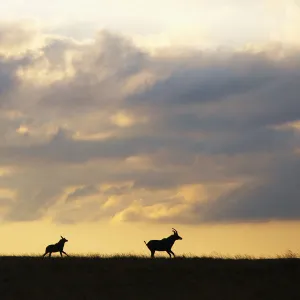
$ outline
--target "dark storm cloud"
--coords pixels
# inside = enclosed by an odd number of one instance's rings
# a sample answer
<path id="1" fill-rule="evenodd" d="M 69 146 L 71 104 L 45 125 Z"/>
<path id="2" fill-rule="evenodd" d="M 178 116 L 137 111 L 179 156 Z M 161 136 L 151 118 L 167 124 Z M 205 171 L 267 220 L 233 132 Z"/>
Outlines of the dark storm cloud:
<path id="1" fill-rule="evenodd" d="M 2 164 L 19 161 L 19 163 L 26 162 L 43 162 L 73 163 L 82 163 L 96 159 L 122 159 L 143 153 L 144 154 L 150 154 L 162 148 L 169 147 L 173 145 L 176 146 L 179 142 L 178 138 L 171 138 L 168 140 L 153 136 L 144 137 L 110 138 L 98 141 L 82 140 L 75 140 L 65 135 L 65 131 L 60 129 L 50 140 L 50 141 L 41 145 L 19 146 L 14 146 L 0 147 L 0 154 L 2 154 Z"/>
<path id="2" fill-rule="evenodd" d="M 12 59 L 1 57 L 1 54 L 0 56 L 0 106 L 6 106 L 6 104 L 5 99 L 7 102 L 6 94 L 10 92 L 20 84 L 20 81 L 16 73 L 20 67 L 25 66 L 31 63 L 31 58 L 30 56 L 26 56 L 18 58 L 12 58 Z"/>
<path id="3" fill-rule="evenodd" d="M 99 193 L 99 191 L 96 187 L 92 186 L 83 186 L 85 187 L 81 187 L 72 192 L 67 195 L 66 201 L 70 201 L 87 196 L 94 195 Z"/>
<path id="4" fill-rule="evenodd" d="M 136 95 L 136 101 L 146 101 L 147 103 L 171 105 L 172 104 L 184 104 L 182 105 L 206 102 L 217 101 L 227 97 L 246 93 L 254 89 L 257 89 L 271 82 L 274 78 L 271 70 L 264 70 L 265 74 L 256 73 L 244 74 L 232 69 L 228 66 L 221 68 L 213 68 L 212 70 L 204 68 L 200 68 L 196 70 L 187 70 L 184 72 L 180 71 L 176 73 L 171 77 L 157 84 L 147 92 L 140 95 Z"/>
<path id="5" fill-rule="evenodd" d="M 202 216 L 198 218 L 203 222 L 257 222 L 277 220 L 299 220 L 300 216 L 300 196 L 299 187 L 300 161 L 299 157 L 293 157 L 280 162 L 276 168 L 266 176 L 255 182 L 244 185 L 230 193 L 226 194 L 206 205 L 197 205 L 194 209 L 194 216 Z"/>

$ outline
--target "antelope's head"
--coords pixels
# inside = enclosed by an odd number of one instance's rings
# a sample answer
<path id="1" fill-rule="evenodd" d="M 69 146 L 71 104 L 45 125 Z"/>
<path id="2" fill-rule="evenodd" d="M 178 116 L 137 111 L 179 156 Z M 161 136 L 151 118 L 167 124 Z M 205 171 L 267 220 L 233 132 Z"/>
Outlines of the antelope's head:
<path id="1" fill-rule="evenodd" d="M 176 239 L 174 240 L 182 240 L 182 237 L 179 236 L 177 230 L 173 228 L 172 229 L 174 238 Z"/>
<path id="2" fill-rule="evenodd" d="M 64 243 L 69 241 L 65 238 L 61 236 L 61 240 L 60 241 Z"/>

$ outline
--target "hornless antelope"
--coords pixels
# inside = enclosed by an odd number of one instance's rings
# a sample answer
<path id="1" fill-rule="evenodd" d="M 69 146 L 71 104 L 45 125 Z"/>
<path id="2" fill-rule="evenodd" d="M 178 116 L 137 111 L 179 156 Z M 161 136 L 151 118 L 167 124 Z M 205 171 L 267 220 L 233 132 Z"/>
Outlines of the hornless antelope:
<path id="1" fill-rule="evenodd" d="M 55 244 L 49 245 L 46 247 L 45 254 L 44 253 L 43 257 L 48 253 L 49 253 L 49 257 L 51 257 L 51 254 L 56 252 L 60 252 L 61 257 L 63 253 L 68 256 L 68 254 L 64 251 L 63 250 L 65 242 L 67 242 L 69 241 L 65 238 L 61 236 L 61 238 L 59 242 Z"/>
<path id="2" fill-rule="evenodd" d="M 173 228 L 172 227 L 173 234 L 166 238 L 159 240 L 151 240 L 147 243 L 144 241 L 146 245 L 149 249 L 151 252 L 151 258 L 154 258 L 155 251 L 165 251 L 169 254 L 170 258 L 172 257 L 171 255 L 172 253 L 174 258 L 175 256 L 171 249 L 173 245 L 176 240 L 182 240 L 182 237 L 179 236 L 177 231 Z"/>

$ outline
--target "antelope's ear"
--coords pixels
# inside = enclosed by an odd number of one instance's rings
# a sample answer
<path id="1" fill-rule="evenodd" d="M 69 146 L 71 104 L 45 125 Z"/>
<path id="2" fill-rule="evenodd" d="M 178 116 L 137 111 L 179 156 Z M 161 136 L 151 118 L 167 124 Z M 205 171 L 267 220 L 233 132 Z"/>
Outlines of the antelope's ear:
<path id="1" fill-rule="evenodd" d="M 61 238 L 63 239 L 62 235 Z"/>

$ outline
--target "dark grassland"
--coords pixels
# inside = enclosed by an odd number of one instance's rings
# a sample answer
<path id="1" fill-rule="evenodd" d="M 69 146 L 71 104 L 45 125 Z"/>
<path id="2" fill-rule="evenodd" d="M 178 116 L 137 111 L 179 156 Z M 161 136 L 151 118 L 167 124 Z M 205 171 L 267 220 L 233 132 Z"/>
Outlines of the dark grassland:
<path id="1" fill-rule="evenodd" d="M 236 299 L 249 300 L 300 299 L 300 260 L 296 258 L 258 259 L 244 259 L 200 258 L 184 258 L 168 259 L 160 258 L 152 259 L 141 257 L 126 256 L 112 257 L 55 257 L 51 258 L 31 257 L 8 257 L 2 256 L 0 260 L 0 296 L 2 300 L 11 299 L 50 300 L 81 299 L 141 299 L 199 299 L 204 300 L 209 299 L 232 300 Z"/>

